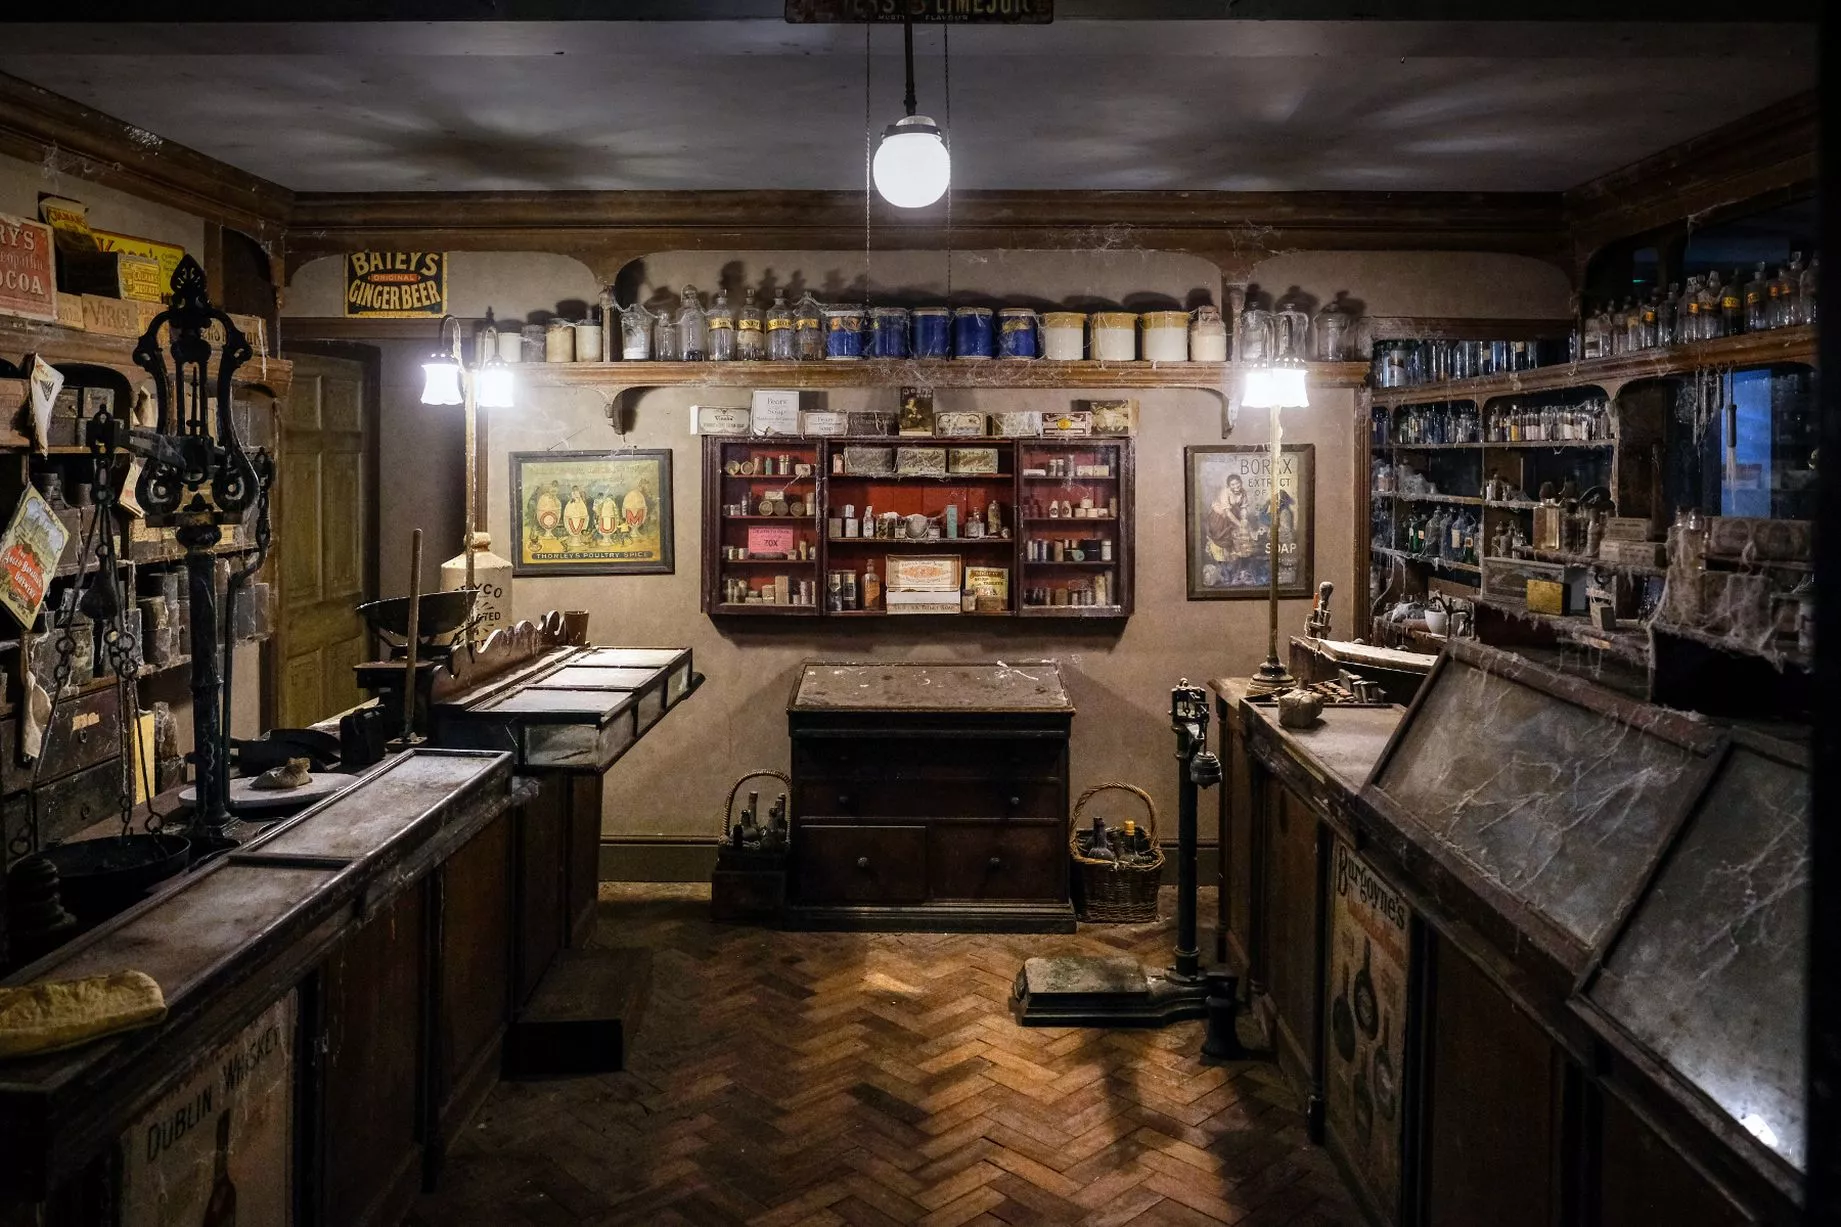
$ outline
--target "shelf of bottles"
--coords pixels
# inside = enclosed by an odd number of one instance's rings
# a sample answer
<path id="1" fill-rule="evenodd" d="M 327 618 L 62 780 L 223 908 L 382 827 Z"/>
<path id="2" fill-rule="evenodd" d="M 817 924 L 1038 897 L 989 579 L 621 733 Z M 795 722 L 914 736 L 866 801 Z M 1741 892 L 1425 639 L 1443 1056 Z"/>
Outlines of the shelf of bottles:
<path id="1" fill-rule="evenodd" d="M 933 615 L 1090 618 L 1129 616 L 1131 603 L 1130 519 L 1133 443 L 1126 437 L 1061 440 L 874 437 L 805 440 L 706 438 L 705 611 L 714 614 L 862 617 Z M 937 451 L 947 458 L 945 471 L 901 472 L 887 463 L 889 455 L 908 450 Z"/>
<path id="2" fill-rule="evenodd" d="M 709 562 L 714 564 L 713 608 L 732 613 L 815 614 L 823 597 L 820 578 L 819 503 L 820 452 L 815 442 L 770 439 L 714 442 L 712 482 L 716 485 L 716 538 Z"/>
<path id="3" fill-rule="evenodd" d="M 986 440 L 885 439 L 834 441 L 826 449 L 829 469 L 825 481 L 826 613 L 831 616 L 912 616 L 913 609 L 973 616 L 1009 615 L 1015 610 L 1011 582 L 1015 547 L 1014 506 L 1014 446 Z M 845 448 L 937 447 L 955 451 L 965 442 L 997 455 L 992 472 L 853 473 Z M 952 588 L 910 589 L 903 583 L 904 568 L 924 569 L 926 578 L 915 583 L 944 584 L 933 563 L 905 563 L 904 558 L 931 559 L 953 557 L 958 574 Z"/>
<path id="4" fill-rule="evenodd" d="M 1585 316 L 1573 342 L 1578 359 L 1587 361 L 1718 339 L 1816 325 L 1818 310 L 1819 256 L 1805 265 L 1799 252 L 1771 276 L 1762 260 L 1749 272 L 1740 268 L 1724 279 L 1718 270 L 1688 278 L 1685 289 L 1677 282 L 1664 291 L 1652 286 L 1645 295 L 1639 288 L 1621 302 L 1606 304 Z"/>
<path id="5" fill-rule="evenodd" d="M 1545 496 L 1568 490 L 1574 499 L 1581 491 L 1608 484 L 1615 439 L 1610 403 L 1586 388 L 1494 400 L 1480 406 L 1467 400 L 1373 406 L 1370 419 L 1373 483 L 1371 498 L 1372 551 L 1376 558 L 1418 564 L 1470 585 L 1479 582 L 1487 564 L 1532 558 L 1533 515 Z"/>
<path id="6" fill-rule="evenodd" d="M 1122 486 L 1127 476 L 1128 454 L 1122 440 L 1094 440 L 1050 444 L 1024 443 L 1019 446 L 1022 536 L 1020 595 L 1024 616 L 1102 616 L 1122 614 L 1127 586 L 1124 569 L 1131 543 L 1121 530 Z"/>

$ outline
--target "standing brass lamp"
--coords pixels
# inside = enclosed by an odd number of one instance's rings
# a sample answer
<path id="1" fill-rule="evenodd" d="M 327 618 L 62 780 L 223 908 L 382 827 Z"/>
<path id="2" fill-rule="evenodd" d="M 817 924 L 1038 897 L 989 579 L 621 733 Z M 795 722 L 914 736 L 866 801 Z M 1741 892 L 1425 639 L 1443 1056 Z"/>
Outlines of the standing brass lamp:
<path id="1" fill-rule="evenodd" d="M 1270 499 L 1268 513 L 1268 591 L 1269 633 L 1267 657 L 1250 679 L 1249 694 L 1267 695 L 1293 688 L 1295 681 L 1279 655 L 1280 486 L 1282 429 L 1281 410 L 1308 407 L 1305 366 L 1302 361 L 1288 354 L 1246 371 L 1242 407 L 1269 410 L 1270 456 Z"/>

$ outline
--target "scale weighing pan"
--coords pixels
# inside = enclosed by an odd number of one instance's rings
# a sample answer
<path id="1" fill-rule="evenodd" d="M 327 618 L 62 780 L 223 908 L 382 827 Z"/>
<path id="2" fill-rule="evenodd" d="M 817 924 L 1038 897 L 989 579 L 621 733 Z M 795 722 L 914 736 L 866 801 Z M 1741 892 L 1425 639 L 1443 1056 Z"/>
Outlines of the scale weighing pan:
<path id="1" fill-rule="evenodd" d="M 230 781 L 229 803 L 239 816 L 267 810 L 293 809 L 338 793 L 358 781 L 358 776 L 341 773 L 313 773 L 308 783 L 297 788 L 283 790 L 257 789 L 253 787 L 257 777 L 241 777 Z M 196 804 L 196 785 L 187 785 L 180 794 L 181 803 Z"/>

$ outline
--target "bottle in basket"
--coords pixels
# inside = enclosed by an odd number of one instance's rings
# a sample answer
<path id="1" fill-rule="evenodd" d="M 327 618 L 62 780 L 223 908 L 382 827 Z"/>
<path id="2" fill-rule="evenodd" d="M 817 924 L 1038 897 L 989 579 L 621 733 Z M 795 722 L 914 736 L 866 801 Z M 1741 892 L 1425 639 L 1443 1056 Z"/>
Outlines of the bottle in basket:
<path id="1" fill-rule="evenodd" d="M 1085 852 L 1089 858 L 1097 860 L 1114 861 L 1119 859 L 1118 854 L 1111 846 L 1107 829 L 1103 819 L 1096 815 L 1092 825 L 1092 839 L 1090 847 Z"/>

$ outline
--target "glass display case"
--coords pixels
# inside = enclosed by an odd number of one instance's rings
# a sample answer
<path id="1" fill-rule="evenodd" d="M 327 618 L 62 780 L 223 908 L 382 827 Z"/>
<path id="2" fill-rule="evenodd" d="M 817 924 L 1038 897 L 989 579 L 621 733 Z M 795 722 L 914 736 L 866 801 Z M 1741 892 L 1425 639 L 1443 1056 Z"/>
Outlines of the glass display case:
<path id="1" fill-rule="evenodd" d="M 771 438 L 755 440 L 724 440 L 713 444 L 715 489 L 706 494 L 706 515 L 715 517 L 714 540 L 705 535 L 706 564 L 715 564 L 715 584 L 705 595 L 711 612 L 815 614 L 824 597 L 819 568 L 819 450 L 816 442 Z"/>
<path id="2" fill-rule="evenodd" d="M 1376 766 L 1363 796 L 1402 828 L 1417 833 L 1430 850 L 1561 965 L 1577 973 L 1610 936 L 1697 792 L 1720 738 L 1710 726 L 1675 713 L 1626 700 L 1589 683 L 1548 670 L 1508 652 L 1458 640 L 1429 675 L 1413 708 Z"/>
<path id="3" fill-rule="evenodd" d="M 1636 1044 L 1656 1057 L 1673 1080 L 1705 1097 L 1776 1159 L 1801 1173 L 1805 1165 L 1806 941 L 1810 917 L 1809 860 L 1811 777 L 1805 750 L 1775 739 L 1739 732 L 1658 872 L 1612 945 L 1601 969 L 1586 990 L 1583 1014 L 1618 1044 Z"/>
<path id="4" fill-rule="evenodd" d="M 1117 618 L 1130 616 L 1132 604 L 1133 439 L 1125 435 L 1066 439 L 878 435 L 807 439 L 708 437 L 705 443 L 704 607 L 710 615 L 865 617 L 912 616 Z"/>
<path id="5" fill-rule="evenodd" d="M 1127 480 L 1128 455 L 1121 439 L 1056 440 L 1021 443 L 1022 613 L 1033 616 L 1063 614 L 1117 614 L 1128 590 L 1129 534 L 1122 530 L 1121 484 Z"/>

